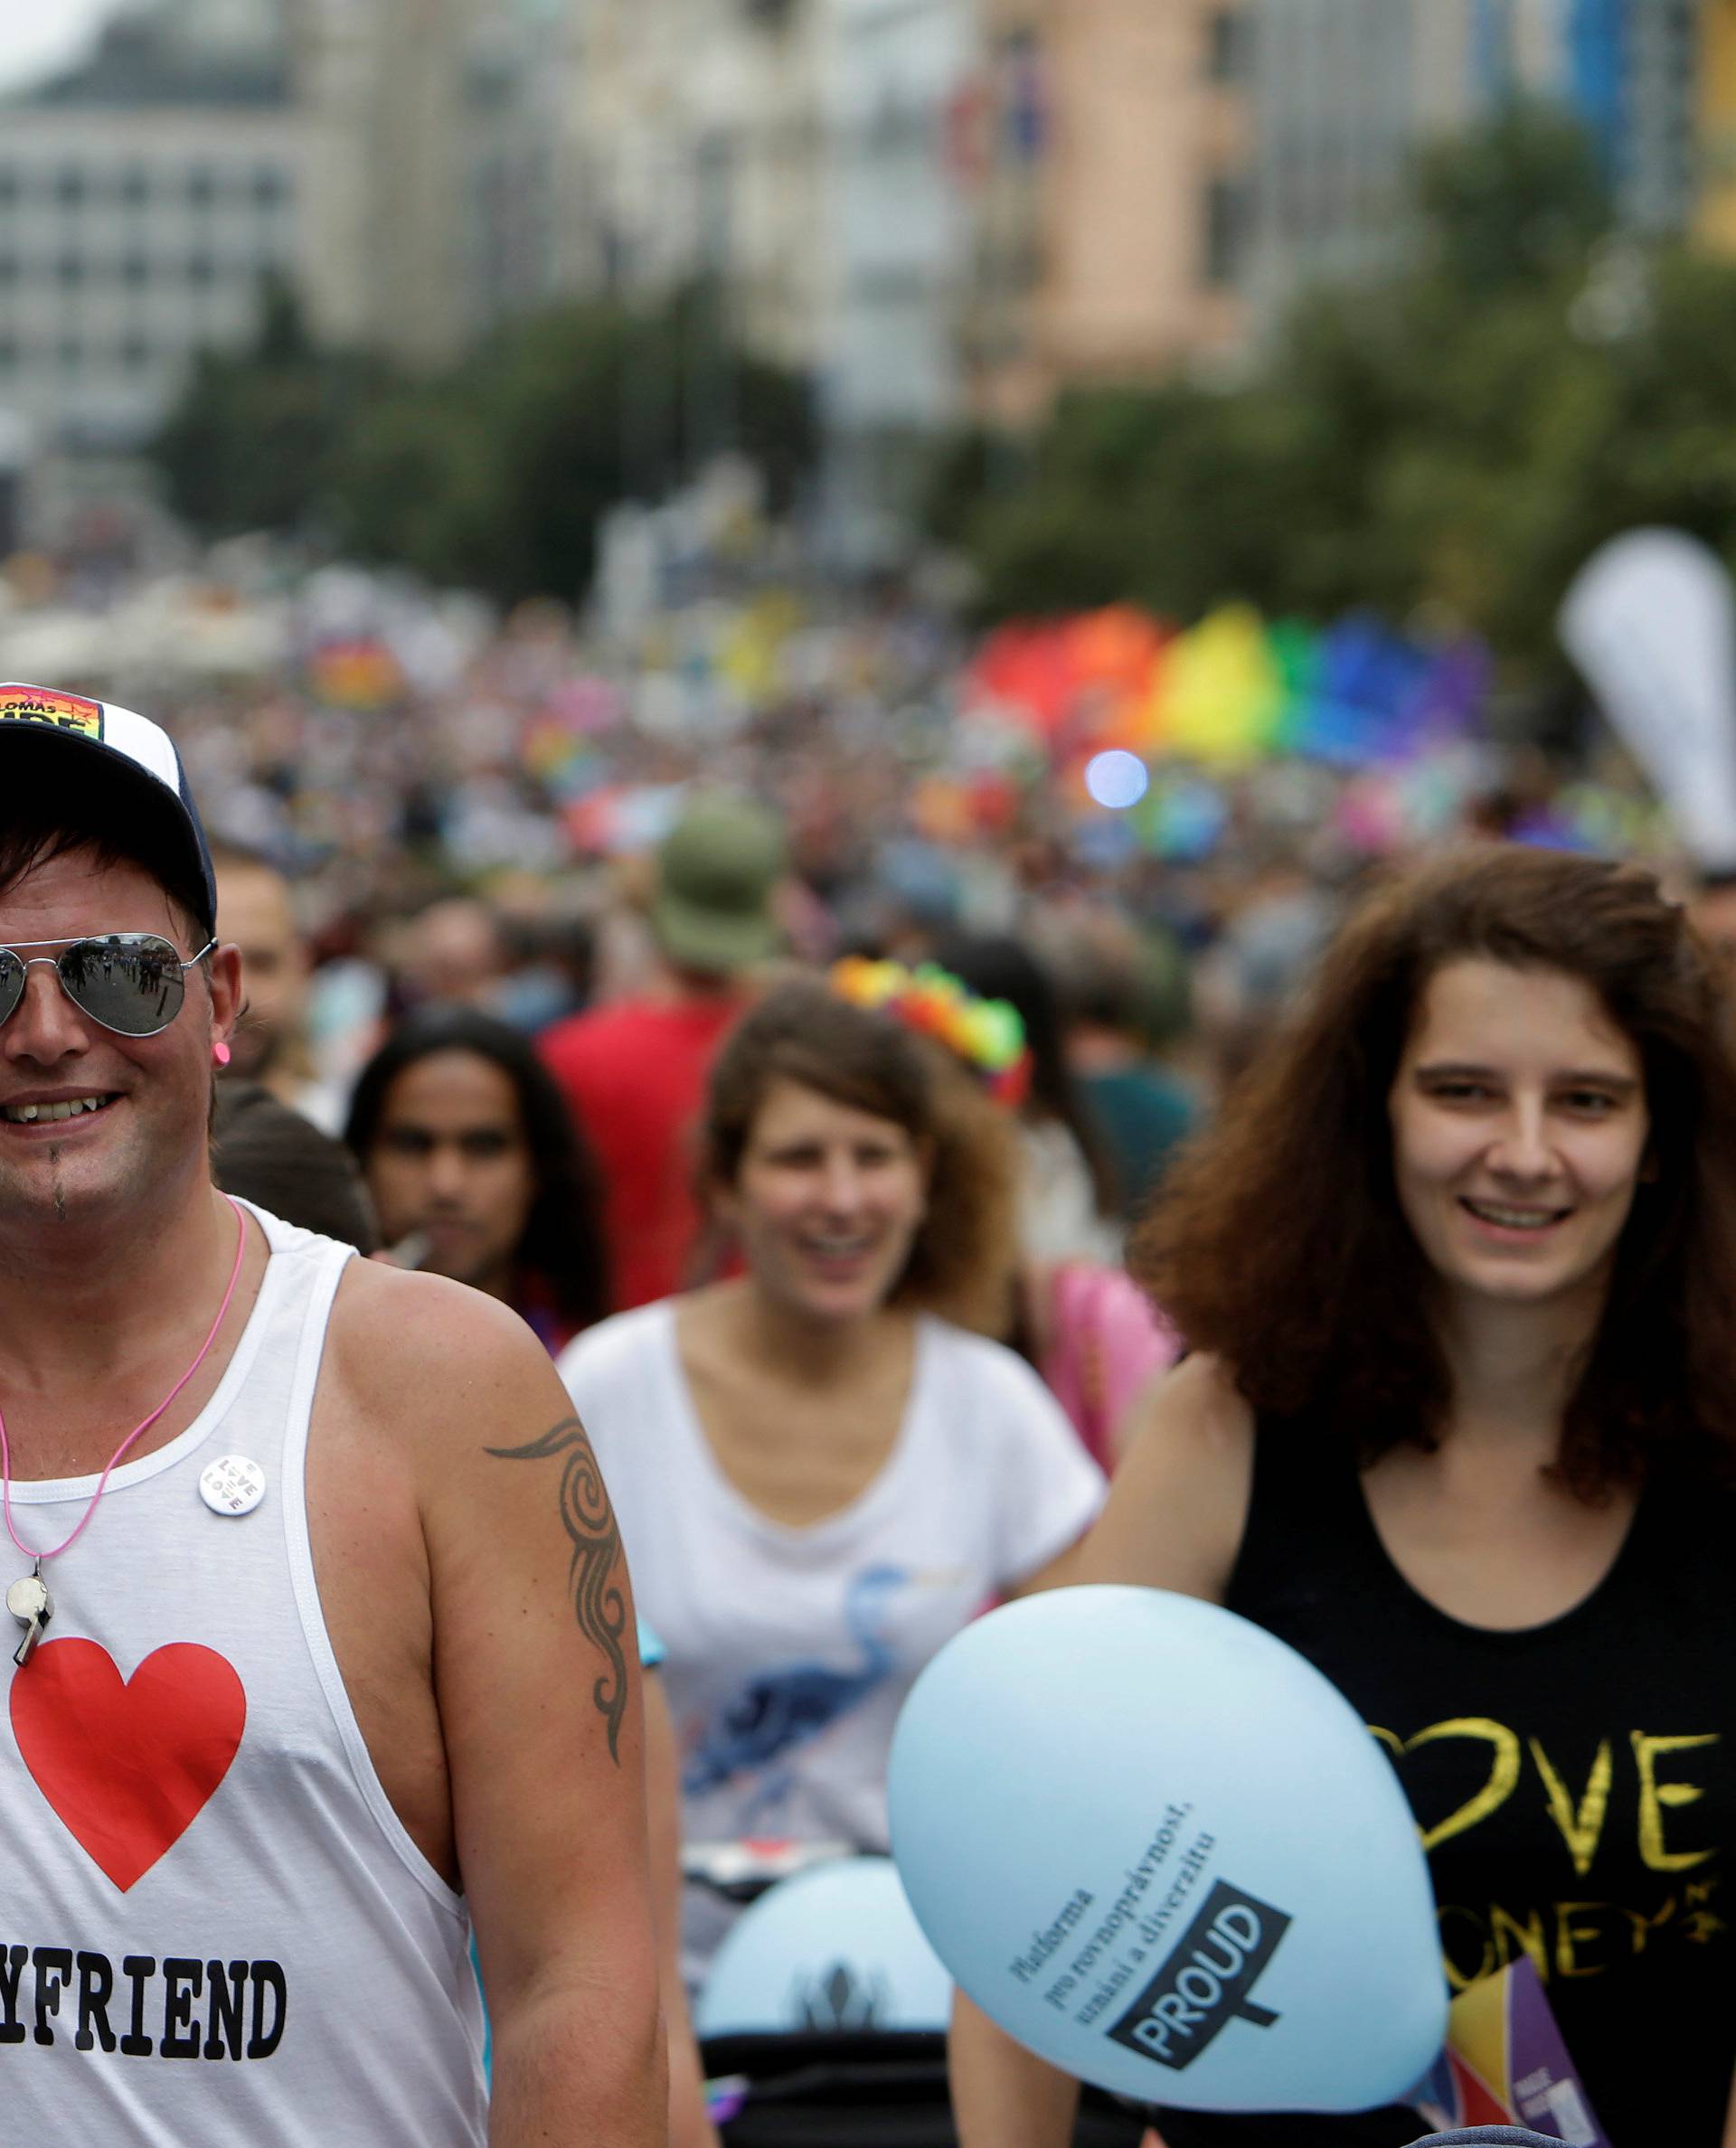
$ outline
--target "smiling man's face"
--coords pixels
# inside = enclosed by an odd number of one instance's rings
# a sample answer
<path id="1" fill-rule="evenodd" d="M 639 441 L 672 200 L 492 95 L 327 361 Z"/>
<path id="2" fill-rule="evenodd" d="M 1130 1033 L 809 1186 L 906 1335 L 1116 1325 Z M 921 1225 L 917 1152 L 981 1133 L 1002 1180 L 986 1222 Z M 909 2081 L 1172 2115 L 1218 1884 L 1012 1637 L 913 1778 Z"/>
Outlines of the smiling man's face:
<path id="1" fill-rule="evenodd" d="M 0 1230 L 18 1223 L 110 1218 L 163 1196 L 176 1180 L 204 1170 L 213 1043 L 229 1032 L 235 1013 L 240 964 L 232 947 L 222 947 L 186 976 L 184 1002 L 174 1020 L 155 1037 L 127 1037 L 106 1028 L 77 1006 L 46 962 L 29 968 L 22 1000 L 0 1028 Z M 93 852 L 74 850 L 33 868 L 0 897 L 0 943 L 28 957 L 54 956 L 70 938 L 147 932 L 168 940 L 184 960 L 197 954 L 204 939 L 149 873 L 132 862 L 100 863 Z"/>

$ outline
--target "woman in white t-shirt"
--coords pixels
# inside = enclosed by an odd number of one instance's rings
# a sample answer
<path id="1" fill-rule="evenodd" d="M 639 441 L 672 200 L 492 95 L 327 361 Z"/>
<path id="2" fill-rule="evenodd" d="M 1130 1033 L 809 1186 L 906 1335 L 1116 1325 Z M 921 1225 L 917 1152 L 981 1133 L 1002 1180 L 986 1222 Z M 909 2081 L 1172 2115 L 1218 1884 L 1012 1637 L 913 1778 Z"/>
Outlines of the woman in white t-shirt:
<path id="1" fill-rule="evenodd" d="M 778 989 L 736 1027 L 715 1065 L 703 1132 L 702 1174 L 716 1218 L 740 1245 L 742 1276 L 613 1318 L 574 1341 L 559 1365 L 608 1476 L 642 1606 L 668 1650 L 664 1675 L 682 1750 L 684 1832 L 689 1842 L 773 1837 L 887 1847 L 885 1773 L 892 1732 L 905 1693 L 928 1659 L 989 1601 L 1043 1583 L 1099 1510 L 1103 1481 L 1037 1375 L 1013 1352 L 938 1315 L 936 1308 L 971 1309 L 1003 1279 L 1015 1192 L 1009 1125 L 950 1054 L 895 1021 L 802 982 Z M 704 1915 L 689 1915 L 690 1966 L 717 1933 Z"/>

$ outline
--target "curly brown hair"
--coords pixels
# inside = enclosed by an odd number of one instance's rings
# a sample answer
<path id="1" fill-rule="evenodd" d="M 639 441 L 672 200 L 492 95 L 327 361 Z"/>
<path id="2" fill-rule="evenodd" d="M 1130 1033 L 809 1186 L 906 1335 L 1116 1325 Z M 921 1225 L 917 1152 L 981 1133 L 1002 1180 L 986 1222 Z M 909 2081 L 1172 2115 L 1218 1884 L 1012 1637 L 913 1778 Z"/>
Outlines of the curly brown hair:
<path id="1" fill-rule="evenodd" d="M 1319 1412 L 1369 1460 L 1405 1441 L 1429 1447 L 1445 1426 L 1451 1401 L 1448 1369 L 1429 1314 L 1431 1273 L 1401 1211 L 1395 1188 L 1387 1099 L 1423 990 L 1439 967 L 1463 957 L 1580 978 L 1640 1053 L 1655 1171 L 1638 1189 L 1618 1244 L 1611 1288 L 1564 1409 L 1557 1470 L 1588 1503 L 1640 1476 L 1654 1453 L 1707 1446 L 1725 1463 L 1736 1456 L 1736 1079 L 1722 1040 L 1723 999 L 1713 959 L 1647 872 L 1608 862 L 1501 844 L 1453 851 L 1380 887 L 1342 928 L 1292 1020 L 1244 1075 L 1217 1121 L 1178 1162 L 1130 1248 L 1130 1267 L 1194 1347 L 1221 1354 L 1253 1408 L 1282 1418 Z"/>
<path id="2" fill-rule="evenodd" d="M 777 987 L 745 1014 L 726 1037 L 713 1067 L 700 1135 L 701 1192 L 733 1183 L 759 1110 L 775 1080 L 788 1079 L 835 1101 L 895 1123 L 929 1153 L 927 1211 L 891 1302 L 933 1313 L 988 1332 L 998 1332 L 1009 1272 L 1006 1248 L 1014 1243 L 1018 1162 L 1015 1128 L 949 1052 L 888 1017 L 843 1000 L 816 980 L 797 980 Z"/>

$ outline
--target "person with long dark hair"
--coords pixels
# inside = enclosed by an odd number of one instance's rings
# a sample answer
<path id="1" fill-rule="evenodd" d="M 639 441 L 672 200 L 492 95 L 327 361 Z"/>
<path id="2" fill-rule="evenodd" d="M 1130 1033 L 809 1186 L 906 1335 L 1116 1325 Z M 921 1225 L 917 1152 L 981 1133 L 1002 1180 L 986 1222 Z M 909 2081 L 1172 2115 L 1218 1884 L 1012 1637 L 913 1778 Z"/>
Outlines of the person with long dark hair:
<path id="1" fill-rule="evenodd" d="M 553 1352 L 607 1310 L 606 1262 L 596 1171 L 557 1087 L 527 1039 L 508 1025 L 473 1010 L 443 1006 L 417 1011 L 399 1026 L 363 1067 L 353 1095 L 344 1137 L 362 1165 L 388 1248 L 414 1239 L 414 1265 L 465 1281 L 514 1306 Z"/>
<path id="2" fill-rule="evenodd" d="M 1713 957 L 1647 874 L 1599 861 L 1486 845 L 1428 864 L 1374 893 L 1341 930 L 1297 1015 L 1234 1089 L 1216 1126 L 1180 1161 L 1131 1248 L 1134 1267 L 1194 1352 L 1156 1390 L 1106 1509 L 1067 1578 L 1164 1587 L 1225 1604 L 1294 1645 L 1340 1687 L 1393 1757 L 1430 1855 L 1447 1980 L 1459 1990 L 1527 1955 L 1537 1970 L 1607 2138 L 1717 2148 L 1736 2139 L 1729 1865 L 1736 1836 L 1736 1078 L 1722 1043 L 1723 1001 Z M 1048 2148 L 1065 2140 L 1073 2086 L 959 2002 L 953 2072 L 965 2148 Z M 1415 2114 L 1392 2110 L 1344 2119 L 1158 2115 L 1169 2147 L 1394 2148 L 1415 2134 Z"/>

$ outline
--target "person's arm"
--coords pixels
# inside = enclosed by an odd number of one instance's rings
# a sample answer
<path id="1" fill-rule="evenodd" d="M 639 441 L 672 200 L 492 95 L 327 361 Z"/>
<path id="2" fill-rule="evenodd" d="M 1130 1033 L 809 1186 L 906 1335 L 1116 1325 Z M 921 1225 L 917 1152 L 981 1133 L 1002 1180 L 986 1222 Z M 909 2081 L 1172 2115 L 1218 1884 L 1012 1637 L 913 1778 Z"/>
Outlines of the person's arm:
<path id="1" fill-rule="evenodd" d="M 1037 1570 L 1009 1585 L 1003 1590 L 1002 1600 L 1008 1602 L 1068 1585 L 1079 1578 L 1073 1570 L 1087 1540 L 1081 1537 Z"/>
<path id="2" fill-rule="evenodd" d="M 542 1349 L 515 1316 L 476 1294 L 450 1286 L 436 1316 L 419 1324 L 413 1364 L 399 1368 L 392 1407 L 414 1440 L 433 1620 L 435 1690 L 445 1743 L 458 1862 L 472 1914 L 495 2035 L 490 2148 L 533 2148 L 583 2140 L 590 2148 L 646 2148 L 666 2138 L 666 2089 L 646 1841 L 642 1710 L 631 1592 L 618 1529 L 590 1442 Z"/>
<path id="3" fill-rule="evenodd" d="M 644 1676 L 647 1812 L 662 1996 L 668 2049 L 670 2148 L 718 2148 L 717 2136 L 707 2114 L 702 2066 L 681 1974 L 681 1894 L 679 1777 L 674 1725 L 660 1676 L 648 1667 Z"/>
<path id="4" fill-rule="evenodd" d="M 959 1991 L 955 1997 L 948 2039 L 949 2088 L 961 2148 L 1060 2148 L 1072 2138 L 1080 2088 L 1077 2080 L 1017 2043 Z"/>
<path id="5" fill-rule="evenodd" d="M 1112 1485 L 1108 1503 L 1081 1544 L 1055 1565 L 1059 1584 L 1129 1583 L 1222 1600 L 1240 1544 L 1251 1483 L 1252 1416 L 1213 1360 L 1197 1358 L 1187 1361 L 1147 1392 L 1140 1406 L 1143 1419 Z M 1078 2083 L 1013 2040 L 960 1993 L 955 2002 L 948 2045 L 951 2094 L 961 2148 L 1066 2148 L 1076 2119 Z"/>
<path id="6" fill-rule="evenodd" d="M 1032 1366 L 998 1349 L 984 1366 L 997 1384 L 986 1390 L 986 1414 L 994 1433 L 990 1464 L 994 1491 L 993 1583 L 995 1599 L 1005 1602 L 1062 1585 L 1080 1546 L 1102 1511 L 1108 1489 L 1104 1473 L 1080 1440 L 1054 1391 Z"/>

